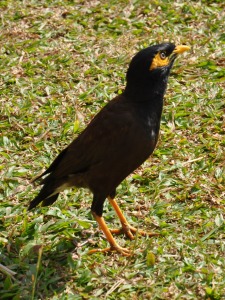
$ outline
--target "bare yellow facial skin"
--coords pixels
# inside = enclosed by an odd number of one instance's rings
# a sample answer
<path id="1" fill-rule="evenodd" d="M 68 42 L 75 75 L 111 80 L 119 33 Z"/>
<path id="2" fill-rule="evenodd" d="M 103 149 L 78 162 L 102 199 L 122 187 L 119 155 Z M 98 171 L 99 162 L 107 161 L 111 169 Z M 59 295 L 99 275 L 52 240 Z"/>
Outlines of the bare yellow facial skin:
<path id="1" fill-rule="evenodd" d="M 161 53 L 157 53 L 154 58 L 150 67 L 150 70 L 157 69 L 155 68 L 166 66 L 168 65 L 170 61 L 169 62 L 169 57 L 167 57 L 164 59 L 161 58 Z"/>
<path id="2" fill-rule="evenodd" d="M 157 68 L 162 67 L 169 65 L 170 61 L 169 57 L 167 55 L 166 57 L 162 56 L 163 50 L 162 52 L 158 52 L 155 56 L 150 67 L 150 70 L 153 70 Z M 176 54 L 181 54 L 185 52 L 186 51 L 190 50 L 190 47 L 185 45 L 179 45 L 175 47 L 175 48 L 171 54 L 171 55 Z"/>

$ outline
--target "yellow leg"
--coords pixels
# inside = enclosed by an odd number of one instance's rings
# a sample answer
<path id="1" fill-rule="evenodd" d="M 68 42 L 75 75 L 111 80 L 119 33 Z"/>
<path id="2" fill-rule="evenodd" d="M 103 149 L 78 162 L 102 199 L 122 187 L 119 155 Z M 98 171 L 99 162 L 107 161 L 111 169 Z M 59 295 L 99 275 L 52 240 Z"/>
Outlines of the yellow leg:
<path id="1" fill-rule="evenodd" d="M 146 232 L 135 228 L 129 224 L 122 212 L 115 199 L 108 197 L 108 199 L 110 203 L 113 207 L 121 223 L 122 227 L 121 229 L 114 229 L 110 230 L 111 232 L 116 234 L 125 233 L 126 236 L 131 239 L 134 239 L 133 233 L 139 232 L 138 233 L 144 236 L 156 236 L 159 234 L 150 232 L 148 233 Z"/>
<path id="2" fill-rule="evenodd" d="M 93 215 L 95 219 L 98 223 L 101 229 L 105 235 L 110 245 L 110 247 L 109 248 L 101 249 L 94 249 L 89 251 L 89 255 L 90 254 L 97 252 L 105 252 L 116 251 L 126 256 L 129 256 L 130 254 L 129 250 L 125 248 L 120 247 L 116 242 L 106 224 L 103 217 L 99 217 L 94 212 Z"/>

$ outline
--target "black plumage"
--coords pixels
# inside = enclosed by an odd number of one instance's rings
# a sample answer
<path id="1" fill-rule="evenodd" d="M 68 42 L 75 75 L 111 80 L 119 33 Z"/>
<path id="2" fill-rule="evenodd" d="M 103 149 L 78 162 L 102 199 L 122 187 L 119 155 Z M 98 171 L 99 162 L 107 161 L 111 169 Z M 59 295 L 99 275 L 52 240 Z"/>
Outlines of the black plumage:
<path id="1" fill-rule="evenodd" d="M 187 46 L 176 46 L 171 43 L 164 43 L 155 45 L 142 50 L 135 55 L 130 64 L 126 75 L 127 83 L 124 92 L 109 102 L 93 119 L 80 135 L 66 148 L 56 158 L 50 166 L 40 177 L 47 176 L 40 182 L 43 186 L 40 192 L 30 204 L 29 209 L 35 208 L 41 201 L 43 206 L 49 205 L 56 201 L 60 191 L 73 186 L 89 188 L 93 194 L 93 200 L 91 208 L 93 214 L 106 236 L 111 247 L 103 250 L 116 250 L 128 256 L 129 251 L 119 246 L 112 237 L 102 217 L 104 200 L 108 197 L 119 217 L 122 224 L 123 231 L 131 238 L 136 230 L 128 224 L 118 207 L 114 199 L 117 186 L 132 172 L 137 168 L 152 154 L 158 139 L 163 103 L 163 97 L 166 89 L 169 73 L 177 54 L 189 50 Z"/>

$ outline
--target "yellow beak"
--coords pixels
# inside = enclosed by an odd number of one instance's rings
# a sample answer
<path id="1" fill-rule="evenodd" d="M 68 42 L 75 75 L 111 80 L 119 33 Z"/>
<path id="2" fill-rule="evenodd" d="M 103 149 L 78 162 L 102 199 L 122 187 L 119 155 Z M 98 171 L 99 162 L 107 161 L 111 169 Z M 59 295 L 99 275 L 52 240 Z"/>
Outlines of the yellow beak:
<path id="1" fill-rule="evenodd" d="M 186 45 L 180 45 L 176 46 L 173 52 L 173 53 L 177 54 L 181 54 L 186 51 L 190 50 L 190 47 Z"/>

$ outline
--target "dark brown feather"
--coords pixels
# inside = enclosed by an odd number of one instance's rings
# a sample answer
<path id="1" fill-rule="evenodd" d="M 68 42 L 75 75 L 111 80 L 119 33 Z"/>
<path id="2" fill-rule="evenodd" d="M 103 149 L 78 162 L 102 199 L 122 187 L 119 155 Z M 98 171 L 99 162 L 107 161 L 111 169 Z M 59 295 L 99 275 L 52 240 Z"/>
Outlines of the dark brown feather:
<path id="1" fill-rule="evenodd" d="M 175 46 L 172 44 L 163 44 L 161 45 L 147 48 L 138 53 L 133 59 L 127 73 L 127 85 L 124 93 L 118 96 L 108 103 L 94 118 L 87 127 L 67 148 L 63 150 L 50 166 L 40 177 L 47 175 L 42 181 L 43 186 L 39 194 L 30 204 L 29 209 L 33 208 L 42 201 L 44 205 L 51 204 L 55 201 L 60 191 L 68 187 L 76 186 L 89 188 L 94 194 L 92 209 L 97 215 L 102 216 L 103 204 L 106 197 L 115 193 L 117 187 L 125 178 L 145 161 L 152 153 L 156 145 L 158 137 L 163 103 L 163 97 L 165 92 L 170 69 L 172 65 L 160 70 L 149 71 L 150 64 L 155 54 L 161 49 L 166 48 L 168 52 L 172 52 Z"/>

